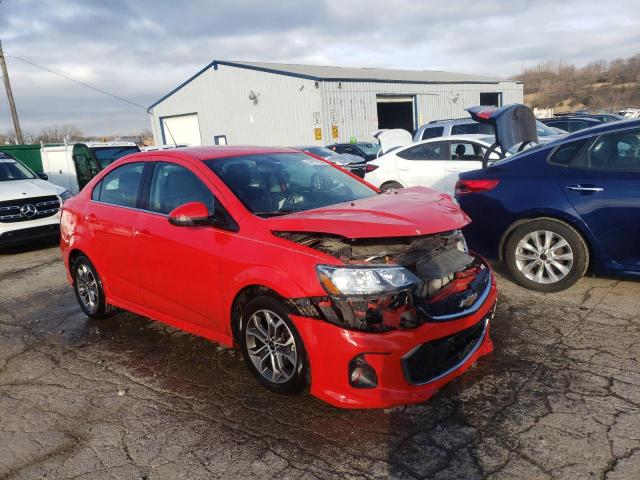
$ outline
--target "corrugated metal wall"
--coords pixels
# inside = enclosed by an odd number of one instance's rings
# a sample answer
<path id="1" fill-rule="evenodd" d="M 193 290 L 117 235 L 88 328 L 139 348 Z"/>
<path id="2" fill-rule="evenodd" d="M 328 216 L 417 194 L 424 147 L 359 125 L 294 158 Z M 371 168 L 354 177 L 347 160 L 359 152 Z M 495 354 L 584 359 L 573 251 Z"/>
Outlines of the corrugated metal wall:
<path id="1" fill-rule="evenodd" d="M 480 84 L 414 84 L 371 82 L 320 82 L 317 89 L 314 81 L 276 74 L 219 65 L 216 71 L 212 67 L 152 109 L 151 121 L 156 143 L 162 143 L 160 117 L 198 112 L 202 144 L 214 144 L 214 135 L 226 135 L 229 144 L 294 146 L 311 144 L 324 145 L 336 141 L 332 136 L 332 126 L 337 127 L 338 141 L 348 141 L 352 137 L 362 140 L 371 140 L 371 133 L 378 129 L 376 95 L 382 94 L 415 96 L 417 124 L 422 124 L 432 120 L 468 116 L 463 109 L 479 104 L 479 95 L 483 92 L 502 92 L 503 104 L 524 101 L 522 84 L 507 82 Z M 316 140 L 314 128 L 321 128 L 322 140 Z M 256 101 L 249 98 L 251 92 L 255 93 Z"/>
<path id="2" fill-rule="evenodd" d="M 413 96 L 415 103 L 417 127 L 429 121 L 450 118 L 469 117 L 466 108 L 479 105 L 481 92 L 502 92 L 502 104 L 523 103 L 523 86 L 514 82 L 504 82 L 489 84 L 415 84 L 359 82 L 341 82 L 340 86 L 333 82 L 325 82 L 324 87 L 325 104 L 324 120 L 324 130 L 330 132 L 333 111 L 338 129 L 338 142 L 347 142 L 353 136 L 360 140 L 371 140 L 371 135 L 378 127 L 376 97 L 380 94 Z"/>

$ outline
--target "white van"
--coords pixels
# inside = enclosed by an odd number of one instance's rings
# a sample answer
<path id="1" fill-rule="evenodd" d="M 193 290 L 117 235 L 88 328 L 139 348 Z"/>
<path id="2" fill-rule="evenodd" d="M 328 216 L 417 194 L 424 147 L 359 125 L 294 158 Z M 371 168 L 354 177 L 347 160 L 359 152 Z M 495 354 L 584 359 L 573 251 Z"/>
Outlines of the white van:
<path id="1" fill-rule="evenodd" d="M 60 145 L 56 146 L 42 146 L 41 153 L 43 171 L 48 177 L 50 182 L 62 187 L 75 195 L 100 171 L 116 160 L 126 155 L 140 151 L 134 142 L 86 142 Z"/>
<path id="2" fill-rule="evenodd" d="M 27 241 L 44 237 L 52 237 L 59 234 L 60 215 L 59 211 L 63 202 L 71 196 L 70 192 L 61 187 L 52 184 L 44 180 L 45 174 L 36 174 L 23 164 L 7 154 L 0 152 L 0 247 L 20 244 Z"/>

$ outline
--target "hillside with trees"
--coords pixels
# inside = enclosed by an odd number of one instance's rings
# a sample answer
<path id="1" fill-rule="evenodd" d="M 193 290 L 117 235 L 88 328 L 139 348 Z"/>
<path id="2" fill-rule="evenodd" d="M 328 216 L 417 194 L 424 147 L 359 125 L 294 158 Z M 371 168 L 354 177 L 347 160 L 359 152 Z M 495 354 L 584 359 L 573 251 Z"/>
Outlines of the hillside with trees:
<path id="1" fill-rule="evenodd" d="M 513 78 L 524 81 L 525 103 L 533 107 L 542 108 L 552 108 L 558 111 L 574 111 L 580 109 L 588 109 L 592 111 L 617 111 L 625 107 L 640 107 L 640 53 L 628 58 L 609 61 L 600 60 L 581 67 L 565 62 L 543 62 L 531 68 L 527 68 Z"/>

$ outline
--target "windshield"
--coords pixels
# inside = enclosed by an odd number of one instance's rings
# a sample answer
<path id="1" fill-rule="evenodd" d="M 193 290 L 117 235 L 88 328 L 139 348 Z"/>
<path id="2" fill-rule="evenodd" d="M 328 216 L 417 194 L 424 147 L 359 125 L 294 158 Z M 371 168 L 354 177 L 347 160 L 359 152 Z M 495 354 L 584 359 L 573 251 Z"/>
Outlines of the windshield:
<path id="1" fill-rule="evenodd" d="M 24 180 L 37 178 L 30 169 L 25 166 L 14 159 L 6 155 L 0 154 L 0 181 Z"/>
<path id="2" fill-rule="evenodd" d="M 380 149 L 380 144 L 360 142 L 362 143 L 356 143 L 356 146 L 361 150 L 367 155 L 376 155 Z"/>
<path id="3" fill-rule="evenodd" d="M 298 147 L 298 149 L 308 152 L 325 159 L 331 156 L 336 155 L 336 152 L 328 148 L 324 147 Z"/>
<path id="4" fill-rule="evenodd" d="M 325 162 L 301 153 L 267 153 L 209 160 L 204 162 L 233 192 L 244 205 L 254 214 L 267 217 L 312 209 L 373 196 L 376 192 L 351 176 Z"/>
<path id="5" fill-rule="evenodd" d="M 536 119 L 536 124 L 537 134 L 539 137 L 543 136 L 547 136 L 558 135 L 558 132 L 559 133 L 557 128 L 548 126 L 541 122 L 537 120 Z"/>
<path id="6" fill-rule="evenodd" d="M 139 152 L 141 150 L 136 146 L 117 146 L 113 147 L 94 147 L 90 148 L 103 170 L 105 168 L 116 160 L 126 155 Z"/>

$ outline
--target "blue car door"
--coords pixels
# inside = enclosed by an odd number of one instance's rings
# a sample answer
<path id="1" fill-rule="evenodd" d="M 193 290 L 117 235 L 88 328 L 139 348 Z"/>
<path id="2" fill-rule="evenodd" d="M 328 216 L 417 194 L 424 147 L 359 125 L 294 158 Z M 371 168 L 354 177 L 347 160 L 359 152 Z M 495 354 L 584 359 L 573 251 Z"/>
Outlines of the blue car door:
<path id="1" fill-rule="evenodd" d="M 640 270 L 640 128 L 635 127 L 604 134 L 586 142 L 559 178 L 560 186 L 569 201 L 595 236 L 603 255 L 624 267 L 634 270 Z"/>

